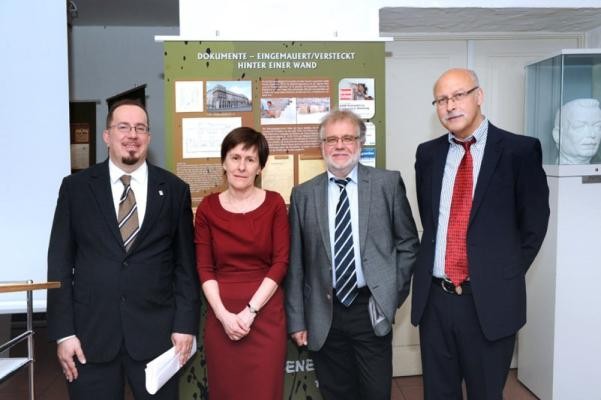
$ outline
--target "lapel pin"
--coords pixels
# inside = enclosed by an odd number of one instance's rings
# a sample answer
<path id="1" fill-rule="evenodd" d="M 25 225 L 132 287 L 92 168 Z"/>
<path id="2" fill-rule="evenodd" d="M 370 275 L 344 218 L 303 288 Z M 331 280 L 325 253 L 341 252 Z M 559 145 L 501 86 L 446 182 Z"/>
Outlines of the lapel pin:
<path id="1" fill-rule="evenodd" d="M 162 190 L 159 190 L 158 192 L 160 196 L 163 196 L 164 194 Z"/>

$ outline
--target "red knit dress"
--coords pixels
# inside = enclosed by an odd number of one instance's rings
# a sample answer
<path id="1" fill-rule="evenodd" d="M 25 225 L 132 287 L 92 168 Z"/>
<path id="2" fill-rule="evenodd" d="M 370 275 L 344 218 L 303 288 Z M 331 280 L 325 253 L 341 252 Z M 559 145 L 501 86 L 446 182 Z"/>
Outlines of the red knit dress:
<path id="1" fill-rule="evenodd" d="M 281 285 L 288 268 L 289 232 L 287 213 L 283 199 L 278 193 L 267 191 L 265 200 L 258 208 L 246 213 L 232 213 L 222 207 L 217 193 L 207 196 L 198 206 L 195 222 L 195 237 L 197 266 L 201 283 L 213 279 L 218 282 L 220 298 L 229 312 L 237 313 L 243 310 L 266 276 Z M 279 287 L 276 292 L 255 318 L 249 334 L 238 342 L 230 340 L 210 307 L 205 324 L 204 342 L 207 366 L 209 397 L 216 400 L 235 399 L 283 399 L 284 369 L 287 339 L 283 292 Z"/>

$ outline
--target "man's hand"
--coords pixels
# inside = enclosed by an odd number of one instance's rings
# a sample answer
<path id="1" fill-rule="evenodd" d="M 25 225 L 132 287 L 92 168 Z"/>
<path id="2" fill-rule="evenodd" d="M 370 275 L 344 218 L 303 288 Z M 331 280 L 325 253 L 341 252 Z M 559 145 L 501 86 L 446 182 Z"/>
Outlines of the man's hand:
<path id="1" fill-rule="evenodd" d="M 303 330 L 301 331 L 295 332 L 290 335 L 292 339 L 299 347 L 303 346 L 307 346 L 307 330 Z"/>
<path id="2" fill-rule="evenodd" d="M 66 379 L 70 382 L 78 378 L 78 372 L 73 358 L 76 356 L 78 360 L 81 364 L 85 364 L 86 362 L 85 356 L 81 347 L 81 343 L 77 337 L 74 336 L 57 344 L 57 356 Z"/>
<path id="3" fill-rule="evenodd" d="M 176 353 L 179 354 L 179 358 L 180 366 L 184 365 L 190 357 L 190 351 L 191 353 L 194 337 L 195 336 L 188 334 L 176 333 L 172 333 L 171 340 L 176 350 Z"/>

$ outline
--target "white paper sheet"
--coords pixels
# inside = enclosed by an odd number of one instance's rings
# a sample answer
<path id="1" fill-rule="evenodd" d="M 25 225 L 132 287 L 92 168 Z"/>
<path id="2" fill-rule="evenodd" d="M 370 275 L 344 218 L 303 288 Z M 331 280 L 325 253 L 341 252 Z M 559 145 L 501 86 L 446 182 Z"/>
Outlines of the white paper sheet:
<path id="1" fill-rule="evenodd" d="M 242 125 L 242 119 L 239 117 L 224 117 L 208 118 L 182 118 L 182 146 L 183 158 L 219 158 L 223 139 L 230 131 Z"/>
<path id="2" fill-rule="evenodd" d="M 175 347 L 171 348 L 147 364 L 145 371 L 146 379 L 146 388 L 149 393 L 153 395 L 182 367 L 179 363 L 179 356 L 175 351 Z M 191 357 L 197 352 L 197 342 L 195 337 L 194 339 L 190 356 Z"/>
<path id="3" fill-rule="evenodd" d="M 176 106 L 175 113 L 192 112 L 203 112 L 203 81 L 175 81 L 175 96 Z"/>

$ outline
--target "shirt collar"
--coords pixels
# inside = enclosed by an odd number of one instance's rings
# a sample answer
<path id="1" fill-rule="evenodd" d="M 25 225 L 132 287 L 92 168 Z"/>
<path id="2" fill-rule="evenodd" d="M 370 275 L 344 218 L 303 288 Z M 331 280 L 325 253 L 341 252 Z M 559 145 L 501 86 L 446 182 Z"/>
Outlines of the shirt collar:
<path id="1" fill-rule="evenodd" d="M 146 161 L 142 164 L 135 170 L 130 173 L 124 171 L 114 164 L 112 160 L 109 157 L 109 170 L 110 180 L 112 184 L 116 184 L 120 180 L 121 176 L 126 175 L 131 175 L 132 179 L 137 182 L 142 184 L 146 182 L 148 174 L 148 167 Z"/>
<path id="2" fill-rule="evenodd" d="M 487 132 L 488 126 L 488 120 L 485 116 L 483 120 L 475 131 L 469 136 L 464 139 L 458 138 L 450 132 L 448 132 L 448 141 L 452 144 L 457 144 L 452 140 L 456 140 L 461 142 L 465 141 L 470 140 L 470 138 L 474 137 L 476 141 L 476 144 L 481 143 L 484 137 Z"/>
<path id="3" fill-rule="evenodd" d="M 347 176 L 347 178 L 350 178 L 350 181 L 355 183 L 356 184 L 358 182 L 357 177 L 358 171 L 357 173 L 358 167 L 356 164 L 351 171 Z M 330 183 L 332 178 L 336 179 L 340 179 L 337 177 L 328 170 L 327 171 L 328 180 Z"/>

